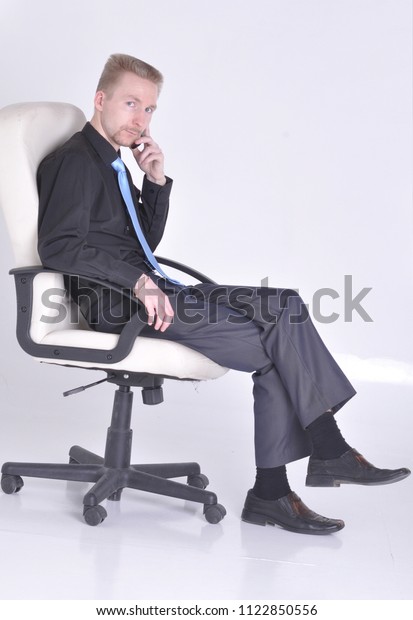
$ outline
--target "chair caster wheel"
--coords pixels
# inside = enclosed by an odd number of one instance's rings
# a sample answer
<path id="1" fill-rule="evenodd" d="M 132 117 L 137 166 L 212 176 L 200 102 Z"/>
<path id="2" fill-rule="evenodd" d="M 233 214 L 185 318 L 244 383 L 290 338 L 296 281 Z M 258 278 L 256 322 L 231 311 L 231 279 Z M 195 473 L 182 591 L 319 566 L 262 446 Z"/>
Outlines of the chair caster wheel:
<path id="1" fill-rule="evenodd" d="M 19 476 L 10 475 L 4 474 L 1 479 L 1 487 L 4 493 L 9 494 L 13 494 L 19 492 L 24 485 L 23 479 Z"/>
<path id="2" fill-rule="evenodd" d="M 226 514 L 226 509 L 220 504 L 215 504 L 211 505 L 204 505 L 204 515 L 207 521 L 212 524 L 217 524 L 223 519 Z"/>
<path id="3" fill-rule="evenodd" d="M 193 474 L 188 476 L 187 480 L 187 484 L 190 486 L 196 487 L 201 489 L 205 489 L 209 484 L 209 479 L 203 474 Z"/>
<path id="4" fill-rule="evenodd" d="M 84 508 L 83 514 L 85 521 L 88 525 L 94 526 L 98 525 L 104 521 L 107 516 L 107 512 L 103 506 L 98 505 L 96 506 L 92 506 Z"/>

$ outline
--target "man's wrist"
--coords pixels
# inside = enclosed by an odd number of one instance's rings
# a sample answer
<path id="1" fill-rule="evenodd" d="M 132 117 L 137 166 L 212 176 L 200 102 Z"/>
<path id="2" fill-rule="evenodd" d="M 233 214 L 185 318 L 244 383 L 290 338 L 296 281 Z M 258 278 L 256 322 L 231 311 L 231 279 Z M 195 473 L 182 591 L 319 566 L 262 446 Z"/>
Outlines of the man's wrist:
<path id="1" fill-rule="evenodd" d="M 136 283 L 134 287 L 134 292 L 135 296 L 138 296 L 139 292 L 144 288 L 149 279 L 149 277 L 147 274 L 143 273 L 139 278 Z"/>
<path id="2" fill-rule="evenodd" d="M 146 174 L 147 179 L 151 182 L 161 186 L 163 186 L 166 184 L 167 180 L 165 175 L 161 176 L 163 177 L 155 178 L 148 174 Z"/>

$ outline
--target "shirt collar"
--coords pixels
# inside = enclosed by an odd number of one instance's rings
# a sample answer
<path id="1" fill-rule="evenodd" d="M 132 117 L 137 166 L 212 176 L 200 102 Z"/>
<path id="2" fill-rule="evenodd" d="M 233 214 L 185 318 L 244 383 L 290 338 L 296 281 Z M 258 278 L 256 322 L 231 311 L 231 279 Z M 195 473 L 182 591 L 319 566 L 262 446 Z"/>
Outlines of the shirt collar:
<path id="1" fill-rule="evenodd" d="M 113 146 L 92 126 L 90 122 L 87 122 L 82 131 L 82 132 L 86 139 L 87 139 L 104 162 L 105 164 L 110 165 L 119 157 L 119 152 L 115 150 Z"/>

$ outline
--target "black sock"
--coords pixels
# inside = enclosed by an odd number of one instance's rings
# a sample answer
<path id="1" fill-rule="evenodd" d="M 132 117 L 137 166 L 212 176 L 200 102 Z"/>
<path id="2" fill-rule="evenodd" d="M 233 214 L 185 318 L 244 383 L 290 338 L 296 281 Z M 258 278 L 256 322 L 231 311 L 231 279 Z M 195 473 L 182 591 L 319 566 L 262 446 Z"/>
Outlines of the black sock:
<path id="1" fill-rule="evenodd" d="M 261 499 L 270 500 L 275 500 L 288 495 L 291 491 L 288 481 L 285 465 L 272 468 L 257 468 L 256 479 L 253 489 L 254 494 Z"/>
<path id="2" fill-rule="evenodd" d="M 352 448 L 346 442 L 339 429 L 333 414 L 329 412 L 323 414 L 319 417 L 307 427 L 313 446 L 312 457 L 318 459 L 324 460 L 338 458 Z"/>

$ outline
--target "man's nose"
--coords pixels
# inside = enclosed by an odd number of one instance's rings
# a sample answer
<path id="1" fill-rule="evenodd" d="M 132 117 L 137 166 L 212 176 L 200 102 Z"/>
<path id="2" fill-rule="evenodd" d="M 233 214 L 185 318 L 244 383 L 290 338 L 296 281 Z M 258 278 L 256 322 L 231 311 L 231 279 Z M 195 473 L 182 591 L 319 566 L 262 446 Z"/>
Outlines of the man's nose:
<path id="1" fill-rule="evenodd" d="M 134 116 L 133 121 L 135 126 L 141 129 L 145 128 L 146 122 L 146 116 L 145 111 L 137 111 Z"/>

